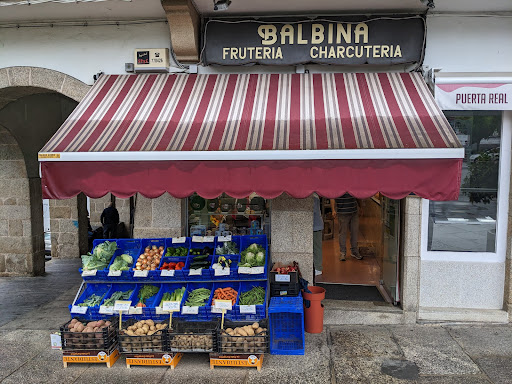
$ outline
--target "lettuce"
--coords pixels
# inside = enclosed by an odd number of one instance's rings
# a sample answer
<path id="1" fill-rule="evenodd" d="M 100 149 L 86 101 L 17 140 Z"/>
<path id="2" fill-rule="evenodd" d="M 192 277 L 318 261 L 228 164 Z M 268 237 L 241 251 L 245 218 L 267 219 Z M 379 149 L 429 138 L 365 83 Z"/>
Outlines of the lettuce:
<path id="1" fill-rule="evenodd" d="M 106 241 L 96 246 L 92 254 L 90 253 L 81 256 L 82 260 L 82 266 L 83 270 L 101 270 L 106 268 L 109 264 L 112 257 L 117 249 L 117 242 L 112 242 Z"/>
<path id="2" fill-rule="evenodd" d="M 112 271 L 122 271 L 129 270 L 130 265 L 133 263 L 133 259 L 130 255 L 124 254 L 123 255 L 117 256 L 114 260 L 114 261 L 110 266 L 109 270 Z"/>
<path id="3" fill-rule="evenodd" d="M 239 266 L 255 267 L 256 266 L 264 266 L 265 264 L 266 254 L 265 249 L 261 246 L 255 243 L 253 243 L 246 249 L 241 253 L 241 262 Z"/>

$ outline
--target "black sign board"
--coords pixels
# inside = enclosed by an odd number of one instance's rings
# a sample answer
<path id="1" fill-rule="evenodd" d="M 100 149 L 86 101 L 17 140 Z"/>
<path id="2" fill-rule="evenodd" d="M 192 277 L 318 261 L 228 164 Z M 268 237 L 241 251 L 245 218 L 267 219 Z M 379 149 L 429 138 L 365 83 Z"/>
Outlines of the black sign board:
<path id="1" fill-rule="evenodd" d="M 425 33 L 425 21 L 423 17 L 414 15 L 403 17 L 342 17 L 301 21 L 287 21 L 271 19 L 265 20 L 209 20 L 205 26 L 202 56 L 202 64 L 239 65 L 249 64 L 284 65 L 294 65 L 311 63 L 341 65 L 389 65 L 421 62 L 423 56 Z"/>

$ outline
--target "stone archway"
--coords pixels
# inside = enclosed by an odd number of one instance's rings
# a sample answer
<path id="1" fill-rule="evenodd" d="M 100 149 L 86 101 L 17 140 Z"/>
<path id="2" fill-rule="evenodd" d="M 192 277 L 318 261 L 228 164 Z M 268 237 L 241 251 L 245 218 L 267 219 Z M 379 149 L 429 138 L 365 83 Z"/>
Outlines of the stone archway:
<path id="1" fill-rule="evenodd" d="M 44 235 L 42 215 L 42 195 L 37 158 L 37 152 L 60 126 L 63 121 L 86 94 L 90 86 L 66 74 L 49 69 L 34 67 L 9 67 L 0 69 L 0 123 L 7 131 L 5 137 L 11 136 L 19 146 L 25 163 L 26 172 L 19 175 L 27 181 L 28 191 L 28 208 L 26 199 L 20 199 L 18 208 L 9 208 L 13 210 L 28 210 L 27 217 L 23 217 L 21 233 L 17 221 L 10 217 L 1 217 L 10 214 L 4 209 L 0 209 L 0 223 L 5 219 L 10 226 L 12 220 L 12 231 L 6 231 L 2 240 L 9 244 L 14 244 L 19 241 L 28 243 L 28 251 L 25 249 L 16 256 L 2 254 L 4 250 L 0 248 L 0 275 L 38 275 L 44 273 Z M 67 200 L 50 201 L 52 240 L 56 243 L 52 255 L 58 257 L 78 257 L 80 253 L 78 247 L 78 217 L 77 198 Z M 30 113 L 42 120 L 47 117 L 52 120 L 44 129 L 34 122 L 30 122 Z M 7 158 L 0 156 L 0 169 L 9 169 L 10 165 L 6 163 Z M 47 103 L 54 109 L 53 114 L 43 108 Z M 16 206 L 19 201 L 6 200 Z M 28 107 L 29 118 L 25 116 Z M 0 192 L 0 203 L 3 197 Z M 4 262 L 9 258 L 9 263 Z"/>

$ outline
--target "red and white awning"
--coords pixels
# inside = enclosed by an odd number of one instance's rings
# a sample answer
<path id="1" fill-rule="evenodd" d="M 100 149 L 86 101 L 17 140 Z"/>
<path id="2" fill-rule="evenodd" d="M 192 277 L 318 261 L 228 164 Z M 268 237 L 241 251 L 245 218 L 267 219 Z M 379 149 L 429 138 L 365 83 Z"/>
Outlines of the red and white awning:
<path id="1" fill-rule="evenodd" d="M 413 192 L 432 199 L 457 199 L 460 182 L 460 166 L 464 151 L 419 73 L 356 73 L 344 74 L 325 73 L 319 74 L 140 75 L 103 75 L 39 154 L 42 165 L 43 193 L 50 198 L 71 197 L 82 191 L 94 198 L 109 192 L 125 197 L 138 192 L 154 198 L 166 192 L 180 198 L 197 191 L 205 197 L 225 192 L 237 198 L 255 191 L 265 197 L 274 197 L 285 191 L 295 197 L 304 197 L 315 191 L 328 197 L 338 196 L 348 191 L 360 198 L 381 192 L 395 199 Z M 368 185 L 367 174 L 371 168 L 382 182 Z M 293 171 L 294 181 L 284 183 L 283 172 Z M 153 179 L 149 188 L 140 178 L 150 174 Z M 316 180 L 320 174 L 331 179 L 328 183 Z M 349 169 L 358 170 L 352 178 L 346 177 Z M 425 169 L 436 170 L 428 181 Z M 221 182 L 204 182 L 212 176 Z M 139 180 L 129 180 L 136 174 Z"/>

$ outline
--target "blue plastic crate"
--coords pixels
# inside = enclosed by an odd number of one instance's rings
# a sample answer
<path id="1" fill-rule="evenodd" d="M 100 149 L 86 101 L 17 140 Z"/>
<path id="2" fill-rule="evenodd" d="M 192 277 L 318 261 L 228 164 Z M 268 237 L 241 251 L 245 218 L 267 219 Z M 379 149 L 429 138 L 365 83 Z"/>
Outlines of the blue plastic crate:
<path id="1" fill-rule="evenodd" d="M 210 248 L 209 253 L 208 251 L 209 256 L 214 255 L 215 247 L 215 240 L 212 242 L 197 242 L 191 241 L 191 243 L 188 256 L 195 256 L 191 254 L 191 253 L 193 249 L 200 249 L 202 250 L 207 247 Z"/>
<path id="2" fill-rule="evenodd" d="M 214 302 L 213 298 L 215 290 L 218 288 L 224 288 L 231 287 L 237 291 L 237 298 L 235 303 L 232 307 L 232 311 L 226 311 L 225 315 L 225 319 L 232 320 L 234 321 L 236 318 L 236 305 L 238 301 L 238 297 L 240 292 L 240 282 L 217 282 L 213 284 L 211 304 L 207 307 L 207 312 L 209 315 L 211 320 L 215 320 L 222 317 L 222 312 L 211 312 L 214 311 Z"/>
<path id="3" fill-rule="evenodd" d="M 155 279 L 162 282 L 167 282 L 182 281 L 186 280 L 183 270 L 186 268 L 187 257 L 162 257 L 157 273 L 157 277 Z M 163 271 L 159 268 L 166 262 L 173 262 L 177 263 L 182 262 L 186 265 L 180 270 L 174 270 L 174 276 L 162 276 Z"/>
<path id="4" fill-rule="evenodd" d="M 146 299 L 145 303 L 146 307 L 142 307 L 142 315 L 145 318 L 150 316 L 155 313 L 155 306 L 158 304 L 155 304 L 158 293 L 161 288 L 161 284 L 156 283 L 151 281 L 149 282 L 142 283 L 137 284 L 136 288 L 133 295 L 132 303 L 132 307 L 136 307 L 139 300 L 138 295 L 140 290 L 143 286 L 148 285 L 156 286 L 158 289 L 157 293 L 150 298 Z M 136 317 L 141 315 L 133 315 Z"/>
<path id="5" fill-rule="evenodd" d="M 190 237 L 186 237 L 185 239 L 185 243 L 173 243 L 172 240 L 174 239 L 170 238 L 167 238 L 165 242 L 165 249 L 164 256 L 167 251 L 168 248 L 173 248 L 184 247 L 188 249 L 189 250 L 191 246 L 191 239 Z M 185 256 L 189 255 L 188 254 L 188 251 L 187 253 Z"/>
<path id="6" fill-rule="evenodd" d="M 115 291 L 121 291 L 125 292 L 129 290 L 133 290 L 132 291 L 128 300 L 133 302 L 137 299 L 134 295 L 136 288 L 136 284 L 128 283 L 118 283 L 110 285 L 112 286 L 104 297 L 100 305 L 100 308 L 104 304 L 105 300 L 109 299 Z M 92 320 L 108 319 L 116 315 L 115 313 L 107 314 L 100 314 L 98 311 L 98 317 Z M 123 314 L 123 318 L 128 315 Z"/>
<path id="7" fill-rule="evenodd" d="M 299 297 L 275 297 L 271 298 L 269 309 L 270 345 L 270 350 L 271 354 L 286 355 L 303 355 L 305 348 L 304 321 L 304 316 L 303 309 L 302 298 L 299 294 Z"/>
<path id="8" fill-rule="evenodd" d="M 180 288 L 185 286 L 185 293 L 186 291 L 186 283 L 175 283 L 165 284 L 165 283 L 161 285 L 161 288 L 156 297 L 154 301 L 154 308 L 150 308 L 151 310 L 151 319 L 164 320 L 169 318 L 169 312 L 157 313 L 157 308 L 162 300 L 164 293 L 171 293 Z M 181 311 L 173 312 L 173 318 L 181 318 Z M 181 301 L 183 303 L 184 295 Z"/>
<path id="9" fill-rule="evenodd" d="M 268 241 L 266 235 L 256 235 L 252 236 L 250 235 L 241 236 L 241 252 L 248 248 L 251 244 L 255 243 L 261 246 L 265 249 L 265 256 L 266 254 L 265 264 L 263 268 L 263 273 L 257 274 L 250 273 L 252 274 L 239 273 L 238 280 L 251 280 L 266 279 L 268 275 L 269 256 L 268 247 Z"/>
<path id="10" fill-rule="evenodd" d="M 267 281 L 242 281 L 240 285 L 240 289 L 239 296 L 244 292 L 250 291 L 254 287 L 258 286 L 265 289 L 265 300 L 263 304 L 259 305 L 255 305 L 255 313 L 242 313 L 239 303 L 239 297 L 235 308 L 235 315 L 237 321 L 257 321 L 266 318 L 266 305 L 268 298 Z"/>
<path id="11" fill-rule="evenodd" d="M 192 282 L 199 282 L 207 280 L 211 280 L 212 274 L 211 266 L 213 258 L 213 256 L 208 256 L 205 260 L 209 262 L 210 266 L 210 268 L 206 268 L 201 270 L 201 275 L 190 275 L 190 266 L 194 258 L 194 256 L 188 256 L 187 261 L 183 270 L 183 276 L 185 280 Z"/>
<path id="12" fill-rule="evenodd" d="M 187 284 L 186 288 L 187 290 L 183 298 L 182 307 L 181 318 L 190 321 L 204 321 L 209 320 L 210 317 L 207 310 L 207 306 L 211 306 L 211 300 L 213 293 L 213 283 L 207 283 L 193 282 Z M 183 307 L 184 307 L 189 295 L 189 293 L 198 288 L 206 288 L 211 291 L 209 299 L 206 301 L 206 305 L 202 307 L 198 307 L 198 314 L 183 314 Z"/>
<path id="13" fill-rule="evenodd" d="M 96 275 L 92 276 L 82 276 L 82 277 L 84 281 L 97 280 L 109 280 L 107 279 L 108 271 L 108 265 L 107 268 L 101 270 L 97 270 Z M 116 242 L 116 243 L 122 239 L 96 239 L 94 240 L 93 241 L 93 251 L 98 245 L 107 241 L 112 242 Z M 122 253 L 118 253 L 119 249 L 117 249 L 111 259 L 109 263 L 110 266 L 110 264 L 117 254 L 121 254 Z M 82 268 L 79 268 L 79 273 L 82 274 L 83 270 Z M 119 245 L 117 245 L 118 247 L 119 248 Z"/>
<path id="14" fill-rule="evenodd" d="M 130 265 L 130 269 L 134 266 L 137 260 L 140 255 L 141 245 L 141 239 L 115 239 L 110 241 L 116 241 L 118 248 L 115 253 L 111 260 L 107 269 L 107 274 L 105 279 L 109 281 L 122 281 L 131 280 L 132 274 L 130 270 L 124 271 L 121 271 L 121 276 L 108 276 L 109 272 L 110 266 L 114 261 L 116 257 L 121 255 L 126 254 L 130 255 L 133 259 L 133 263 Z M 95 241 L 99 241 L 94 239 L 93 244 Z"/>
<path id="15" fill-rule="evenodd" d="M 232 236 L 232 238 L 231 242 L 235 243 L 236 244 L 238 249 L 238 253 L 236 254 L 240 254 L 241 250 L 241 246 L 242 236 Z M 217 236 L 215 239 L 215 255 L 225 255 L 225 253 L 219 252 L 218 253 L 218 248 L 223 246 L 222 245 L 226 242 L 219 241 L 218 238 Z"/>
<path id="16" fill-rule="evenodd" d="M 90 307 L 87 307 L 87 312 L 84 314 L 80 314 L 72 312 L 73 305 L 77 305 L 83 302 L 89 297 L 93 294 L 101 296 L 105 296 L 111 287 L 111 284 L 99 283 L 88 283 L 85 289 L 82 293 L 76 300 L 73 304 L 69 305 L 69 308 L 71 316 L 78 316 L 83 318 L 87 320 L 94 320 L 99 313 L 99 305 Z"/>
<path id="17" fill-rule="evenodd" d="M 212 257 L 213 258 L 210 270 L 211 278 L 213 280 L 238 280 L 238 264 L 240 260 L 240 255 L 217 255 Z M 217 263 L 219 257 L 223 257 L 227 259 L 231 260 L 231 264 L 229 268 L 229 274 L 225 276 L 224 272 L 228 273 L 226 268 L 218 272 L 213 268 L 213 264 Z M 217 272 L 219 275 L 216 275 Z"/>
<path id="18" fill-rule="evenodd" d="M 151 247 L 156 246 L 157 248 L 162 247 L 165 249 L 166 239 L 162 238 L 149 239 L 143 238 L 145 239 L 141 239 L 141 243 L 140 254 L 144 253 L 146 247 Z M 147 277 L 135 277 L 134 274 L 135 271 L 132 268 L 130 271 L 130 279 L 135 282 L 154 281 L 158 281 L 160 276 L 160 272 L 156 269 L 152 271 L 148 271 Z"/>

